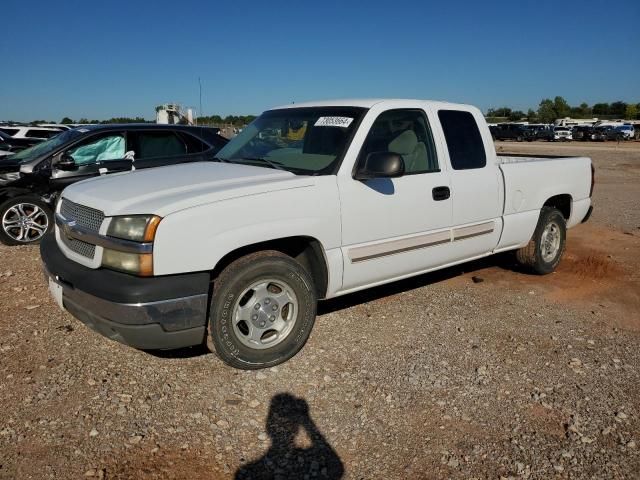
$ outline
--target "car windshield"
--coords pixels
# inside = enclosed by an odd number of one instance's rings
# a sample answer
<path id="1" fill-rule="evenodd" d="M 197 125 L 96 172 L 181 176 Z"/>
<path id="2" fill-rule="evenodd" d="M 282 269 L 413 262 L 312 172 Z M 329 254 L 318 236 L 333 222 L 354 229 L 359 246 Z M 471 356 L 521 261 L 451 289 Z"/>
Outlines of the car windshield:
<path id="1" fill-rule="evenodd" d="M 76 130 L 67 130 L 45 141 L 41 142 L 12 155 L 12 160 L 17 160 L 21 163 L 24 163 L 34 159 L 42 155 L 49 154 L 61 146 L 70 141 L 83 135 L 83 132 Z"/>
<path id="2" fill-rule="evenodd" d="M 332 174 L 344 153 L 354 132 L 366 109 L 353 107 L 306 107 L 304 108 L 289 108 L 269 111 L 264 113 L 244 129 L 216 154 L 218 159 L 234 163 L 242 163 L 286 170 L 296 174 L 317 175 Z"/>

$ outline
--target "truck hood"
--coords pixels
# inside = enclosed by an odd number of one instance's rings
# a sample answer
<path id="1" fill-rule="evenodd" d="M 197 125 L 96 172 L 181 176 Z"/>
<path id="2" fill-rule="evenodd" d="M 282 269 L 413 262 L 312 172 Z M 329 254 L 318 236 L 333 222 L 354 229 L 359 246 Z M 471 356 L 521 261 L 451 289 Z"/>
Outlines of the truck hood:
<path id="1" fill-rule="evenodd" d="M 106 216 L 138 214 L 153 214 L 164 216 L 177 211 L 209 203 L 279 190 L 304 187 L 314 185 L 313 177 L 295 175 L 287 171 L 244 165 L 214 162 L 195 162 L 97 177 L 71 185 L 64 190 L 63 196 L 71 201 L 103 211 Z"/>

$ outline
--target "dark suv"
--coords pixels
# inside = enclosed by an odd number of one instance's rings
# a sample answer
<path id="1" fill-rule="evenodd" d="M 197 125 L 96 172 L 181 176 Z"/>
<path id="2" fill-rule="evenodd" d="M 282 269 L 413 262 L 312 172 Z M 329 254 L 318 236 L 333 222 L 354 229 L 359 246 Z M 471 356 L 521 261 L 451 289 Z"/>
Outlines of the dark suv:
<path id="1" fill-rule="evenodd" d="M 138 169 L 211 159 L 228 141 L 219 135 L 215 129 L 175 125 L 137 124 L 99 125 L 82 127 L 66 131 L 46 141 L 1 159 L 0 164 L 0 242 L 9 245 L 36 243 L 53 227 L 52 211 L 60 192 L 68 185 L 95 176 Z"/>
<path id="2" fill-rule="evenodd" d="M 520 142 L 524 140 L 531 141 L 534 139 L 534 134 L 522 125 L 518 124 L 501 124 L 490 128 L 492 136 L 495 140 L 515 140 Z"/>

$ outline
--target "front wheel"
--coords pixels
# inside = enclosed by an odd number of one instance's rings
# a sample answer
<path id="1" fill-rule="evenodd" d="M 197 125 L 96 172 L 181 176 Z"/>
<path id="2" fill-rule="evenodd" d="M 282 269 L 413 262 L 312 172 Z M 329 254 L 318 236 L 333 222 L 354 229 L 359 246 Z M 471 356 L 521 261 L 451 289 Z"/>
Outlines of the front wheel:
<path id="1" fill-rule="evenodd" d="M 280 364 L 291 358 L 303 347 L 310 335 L 316 316 L 317 297 L 312 278 L 306 270 L 291 257 L 276 251 L 265 251 L 244 256 L 228 265 L 215 280 L 210 310 L 208 345 L 224 362 L 233 367 L 243 369 L 260 369 Z"/>
<path id="2" fill-rule="evenodd" d="M 552 273 L 557 267 L 565 250 L 566 242 L 566 222 L 561 212 L 555 208 L 549 207 L 543 207 L 535 230 L 533 236 L 528 245 L 516 251 L 516 257 L 519 263 L 536 273 L 542 275 Z"/>
<path id="3" fill-rule="evenodd" d="M 0 219 L 1 223 L 0 234 L 0 242 L 6 245 L 22 245 L 39 243 L 43 236 L 52 229 L 53 225 L 52 211 L 48 205 L 38 197 L 24 196 L 10 198 L 0 205 Z"/>

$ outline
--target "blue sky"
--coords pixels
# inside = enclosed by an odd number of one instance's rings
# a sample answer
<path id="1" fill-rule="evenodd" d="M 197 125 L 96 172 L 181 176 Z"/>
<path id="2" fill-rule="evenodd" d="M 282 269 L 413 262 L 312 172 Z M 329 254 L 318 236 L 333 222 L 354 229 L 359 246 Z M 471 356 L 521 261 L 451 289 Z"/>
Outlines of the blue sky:
<path id="1" fill-rule="evenodd" d="M 541 98 L 562 95 L 572 104 L 623 101 L 640 102 L 640 0 L 492 1 L 449 0 L 427 1 L 253 1 L 77 1 L 3 0 L 0 10 L 0 119 L 28 120 L 37 119 L 59 120 L 64 116 L 101 119 L 120 116 L 154 117 L 154 105 L 172 100 L 188 106 L 198 107 L 198 77 L 202 78 L 204 114 L 256 114 L 274 105 L 304 100 L 353 97 L 402 97 L 438 99 L 475 104 L 484 110 L 505 105 L 523 109 L 536 108 Z"/>

